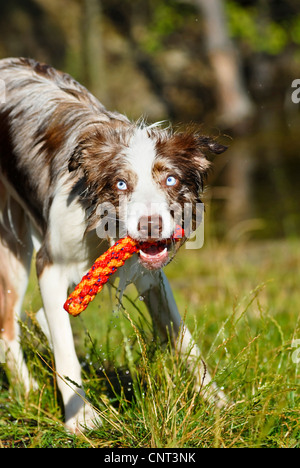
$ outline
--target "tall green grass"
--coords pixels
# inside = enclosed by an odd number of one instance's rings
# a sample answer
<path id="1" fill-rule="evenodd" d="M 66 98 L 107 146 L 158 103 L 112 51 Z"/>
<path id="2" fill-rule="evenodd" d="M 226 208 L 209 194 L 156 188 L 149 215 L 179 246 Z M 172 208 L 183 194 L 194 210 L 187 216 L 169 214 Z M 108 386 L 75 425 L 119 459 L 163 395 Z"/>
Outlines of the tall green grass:
<path id="1" fill-rule="evenodd" d="M 39 384 L 39 389 L 25 397 L 20 386 L 9 387 L 2 365 L 0 372 L 0 447 L 166 447 L 170 448 L 231 447 L 300 447 L 299 396 L 299 365 L 293 358 L 293 340 L 300 339 L 300 294 L 299 289 L 300 243 L 293 241 L 232 246 L 213 243 L 198 251 L 182 250 L 166 272 L 171 281 L 179 308 L 201 349 L 207 365 L 216 382 L 226 392 L 229 402 L 224 409 L 218 410 L 193 391 L 193 379 L 186 368 L 186 358 L 171 350 L 170 342 L 160 345 L 144 304 L 131 286 L 120 303 L 113 288 L 103 290 L 94 303 L 78 318 L 72 320 L 76 343 L 83 369 L 84 384 L 88 398 L 100 414 L 103 424 L 95 430 L 76 437 L 64 432 L 62 405 L 55 381 L 55 372 L 52 352 L 33 316 L 40 304 L 37 286 L 32 276 L 25 307 L 27 318 L 22 327 L 24 348 L 30 369 Z"/>

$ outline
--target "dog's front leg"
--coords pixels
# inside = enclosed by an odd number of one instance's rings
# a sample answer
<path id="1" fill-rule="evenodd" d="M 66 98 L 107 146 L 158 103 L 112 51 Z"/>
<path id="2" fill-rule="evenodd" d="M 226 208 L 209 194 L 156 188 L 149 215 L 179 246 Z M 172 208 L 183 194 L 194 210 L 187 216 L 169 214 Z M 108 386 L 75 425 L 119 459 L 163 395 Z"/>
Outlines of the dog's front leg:
<path id="1" fill-rule="evenodd" d="M 157 327 L 163 340 L 167 340 L 170 335 L 174 347 L 178 350 L 181 355 L 187 357 L 188 366 L 195 376 L 195 391 L 199 392 L 202 391 L 205 398 L 210 401 L 215 401 L 217 406 L 222 407 L 226 402 L 226 398 L 223 392 L 218 389 L 215 383 L 211 382 L 211 377 L 201 357 L 200 351 L 193 339 L 190 332 L 183 322 L 180 315 L 169 283 L 164 273 L 161 271 L 149 274 L 145 273 L 136 281 L 136 286 L 140 295 L 142 295 L 146 303 L 153 320 Z"/>
<path id="2" fill-rule="evenodd" d="M 63 308 L 64 303 L 67 295 L 68 281 L 62 267 L 57 265 L 46 265 L 39 277 L 39 281 L 41 293 L 44 305 L 44 309 L 50 332 L 54 354 L 58 387 L 62 395 L 65 411 L 65 425 L 68 430 L 75 433 L 78 429 L 83 430 L 84 427 L 94 427 L 93 421 L 95 420 L 96 416 L 95 412 L 86 401 L 84 391 L 82 387 L 81 370 L 75 350 L 72 331 L 68 314 Z"/>

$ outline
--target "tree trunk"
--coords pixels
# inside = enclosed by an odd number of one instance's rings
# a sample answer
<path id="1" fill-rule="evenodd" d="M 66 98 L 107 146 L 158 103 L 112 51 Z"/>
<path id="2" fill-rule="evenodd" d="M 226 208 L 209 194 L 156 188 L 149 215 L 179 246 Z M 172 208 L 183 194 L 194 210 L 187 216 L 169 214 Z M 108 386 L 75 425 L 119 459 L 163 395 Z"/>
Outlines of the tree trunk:
<path id="1" fill-rule="evenodd" d="M 226 16 L 223 2 L 220 0 L 193 0 L 203 16 L 207 54 L 213 70 L 215 72 L 216 88 L 216 93 L 218 98 L 219 112 L 218 123 L 227 128 L 232 128 L 252 116 L 253 110 L 253 106 L 244 85 L 242 75 L 240 70 L 238 57 L 228 33 Z"/>
<path id="2" fill-rule="evenodd" d="M 102 33 L 102 19 L 101 2 L 98 0 L 83 0 L 83 21 L 82 40 L 83 44 L 82 51 L 84 67 L 84 71 L 83 73 L 85 86 L 101 101 L 104 101 L 106 106 L 109 106 L 107 92 L 107 88 L 105 82 L 105 64 L 103 48 Z"/>
<path id="3" fill-rule="evenodd" d="M 206 43 L 206 51 L 215 76 L 216 92 L 218 103 L 218 111 L 217 124 L 230 132 L 233 137 L 234 142 L 231 148 L 225 172 L 225 178 L 227 189 L 225 196 L 225 205 L 224 214 L 228 232 L 240 231 L 245 222 L 253 217 L 251 197 L 251 174 L 253 166 L 253 156 L 247 140 L 243 136 L 249 129 L 250 120 L 254 112 L 254 107 L 247 93 L 240 68 L 238 56 L 233 44 L 229 36 L 225 9 L 223 0 L 193 0 L 201 12 L 204 23 L 204 32 Z"/>

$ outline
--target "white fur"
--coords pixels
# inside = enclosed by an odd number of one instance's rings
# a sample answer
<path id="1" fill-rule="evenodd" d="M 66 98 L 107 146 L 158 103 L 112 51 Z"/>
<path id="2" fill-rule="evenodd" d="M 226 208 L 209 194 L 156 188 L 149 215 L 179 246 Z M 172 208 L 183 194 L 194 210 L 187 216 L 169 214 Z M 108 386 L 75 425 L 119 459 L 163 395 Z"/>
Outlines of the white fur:
<path id="1" fill-rule="evenodd" d="M 139 238 L 138 225 L 139 219 L 143 216 L 161 215 L 163 222 L 163 229 L 161 235 L 162 238 L 169 238 L 173 231 L 174 226 L 170 211 L 169 203 L 164 192 L 153 179 L 152 172 L 156 155 L 155 146 L 155 142 L 147 135 L 147 128 L 138 128 L 131 140 L 126 156 L 131 169 L 137 175 L 137 183 L 133 193 L 127 206 L 127 226 L 128 234 L 134 238 Z"/>
<path id="2" fill-rule="evenodd" d="M 61 265 L 56 264 L 45 268 L 39 280 L 41 293 L 43 299 L 44 307 L 51 338 L 52 347 L 53 347 L 56 366 L 56 371 L 58 386 L 61 392 L 65 408 L 66 428 L 72 432 L 76 432 L 77 428 L 84 426 L 93 427 L 94 422 L 97 418 L 97 414 L 90 405 L 86 402 L 81 377 L 81 368 L 77 358 L 74 346 L 73 337 L 69 317 L 63 309 L 63 305 L 66 297 L 66 291 L 69 284 L 66 273 L 66 269 Z"/>

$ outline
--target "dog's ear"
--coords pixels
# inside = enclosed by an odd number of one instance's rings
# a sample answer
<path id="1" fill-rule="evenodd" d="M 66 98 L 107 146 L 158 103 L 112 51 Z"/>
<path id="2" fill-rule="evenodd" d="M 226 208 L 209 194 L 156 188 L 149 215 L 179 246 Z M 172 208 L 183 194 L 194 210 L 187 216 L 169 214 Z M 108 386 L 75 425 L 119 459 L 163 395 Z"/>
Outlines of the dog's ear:
<path id="1" fill-rule="evenodd" d="M 201 175 L 201 179 L 206 177 L 208 172 L 211 167 L 211 162 L 209 156 L 210 153 L 217 154 L 221 154 L 226 151 L 228 147 L 218 142 L 213 138 L 195 133 L 192 136 L 192 143 L 190 146 L 191 162 L 195 163 L 194 164 L 195 170 L 199 171 Z"/>
<path id="2" fill-rule="evenodd" d="M 214 139 L 210 137 L 197 135 L 197 140 L 200 148 L 204 153 L 206 149 L 207 150 L 215 154 L 221 154 L 227 150 L 228 148 L 229 147 L 219 143 Z"/>
<path id="3" fill-rule="evenodd" d="M 197 149 L 193 155 L 193 160 L 196 165 L 202 174 L 204 178 L 207 176 L 208 172 L 211 167 L 211 163 L 208 157 L 210 155 L 207 153 L 212 153 L 217 155 L 221 154 L 226 151 L 228 147 L 216 141 L 214 138 L 202 135 L 196 134 L 194 135 L 196 142 Z"/>
<path id="4" fill-rule="evenodd" d="M 209 157 L 209 153 L 217 154 L 221 154 L 226 151 L 228 147 L 218 142 L 213 138 L 195 133 L 193 136 L 194 138 L 194 149 L 191 153 L 191 161 L 193 164 L 195 172 L 198 178 L 198 187 L 202 192 L 204 183 L 212 166 L 212 164 Z"/>

